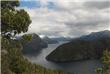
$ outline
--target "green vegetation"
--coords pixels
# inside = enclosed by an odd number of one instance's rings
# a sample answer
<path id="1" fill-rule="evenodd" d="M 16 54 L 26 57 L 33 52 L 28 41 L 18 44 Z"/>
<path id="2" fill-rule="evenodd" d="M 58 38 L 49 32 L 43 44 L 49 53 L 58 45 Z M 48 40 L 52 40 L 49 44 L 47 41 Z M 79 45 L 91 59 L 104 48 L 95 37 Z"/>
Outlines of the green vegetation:
<path id="1" fill-rule="evenodd" d="M 32 35 L 30 34 L 26 34 L 24 35 L 23 35 L 21 40 L 19 41 L 21 41 L 23 45 L 29 41 L 33 40 L 32 39 Z"/>
<path id="2" fill-rule="evenodd" d="M 107 49 L 109 49 L 110 47 L 110 37 L 100 37 L 94 40 L 85 40 L 78 38 L 79 39 L 74 39 L 74 40 L 68 43 L 66 43 L 62 45 L 61 45 L 58 47 L 46 57 L 47 60 L 55 62 L 66 62 L 77 61 L 81 60 L 94 59 L 100 59 L 102 55 L 104 50 Z"/>
<path id="3" fill-rule="evenodd" d="M 28 60 L 23 57 L 20 49 L 21 48 L 20 45 L 21 45 L 20 42 L 12 40 L 9 40 L 5 38 L 2 38 L 2 53 L 1 58 L 2 56 L 1 61 L 1 68 L 2 74 L 68 74 L 61 71 L 55 70 L 53 70 L 47 69 L 35 64 L 30 63 Z"/>
<path id="4" fill-rule="evenodd" d="M 94 71 L 98 74 L 103 74 L 103 69 L 102 68 L 98 68 Z"/>
<path id="5" fill-rule="evenodd" d="M 19 1 L 1 1 L 1 45 L 2 43 L 1 50 L 1 74 L 68 74 L 61 71 L 55 70 L 53 70 L 47 69 L 35 64 L 30 63 L 26 58 L 24 58 L 21 52 L 22 48 L 23 48 L 22 43 L 23 42 L 19 41 L 11 39 L 13 37 L 17 34 L 18 34 L 22 32 L 26 32 L 28 29 L 28 27 L 31 22 L 30 18 L 26 11 L 24 10 L 17 10 L 13 7 L 15 7 L 19 6 Z M 24 36 L 24 39 L 26 39 L 30 40 L 31 38 L 31 36 Z"/>
<path id="6" fill-rule="evenodd" d="M 46 48 L 48 46 L 47 43 L 42 40 L 38 35 L 33 33 L 34 34 L 27 34 L 23 36 L 22 36 L 20 41 L 21 41 L 23 45 L 23 50 L 21 51 L 25 54 L 33 55 L 38 53 L 42 48 Z"/>
<path id="7" fill-rule="evenodd" d="M 104 69 L 106 72 L 106 74 L 110 74 L 110 50 L 105 50 L 103 53 L 102 61 L 104 64 L 105 65 L 105 69 Z"/>
<path id="8" fill-rule="evenodd" d="M 24 9 L 22 9 L 18 10 L 14 8 L 19 6 L 19 1 L 1 1 L 1 24 L 2 28 L 1 26 L 2 35 L 3 35 L 9 38 L 10 37 L 15 36 L 15 35 L 20 33 L 23 32 L 27 32 L 28 31 L 28 27 L 31 22 L 30 18 L 28 14 Z"/>

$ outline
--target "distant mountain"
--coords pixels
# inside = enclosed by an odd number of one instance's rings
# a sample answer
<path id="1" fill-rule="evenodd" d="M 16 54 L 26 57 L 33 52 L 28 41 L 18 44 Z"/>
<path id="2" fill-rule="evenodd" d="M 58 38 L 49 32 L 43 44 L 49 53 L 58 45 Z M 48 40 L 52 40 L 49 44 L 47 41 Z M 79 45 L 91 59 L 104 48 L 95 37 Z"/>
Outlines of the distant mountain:
<path id="1" fill-rule="evenodd" d="M 73 39 L 71 42 L 61 45 L 58 47 L 46 57 L 47 60 L 55 62 L 68 62 L 81 60 L 92 59 L 97 59 L 101 57 L 102 56 L 102 52 L 107 49 L 109 49 L 110 51 L 110 31 L 106 30 L 105 31 L 95 32 L 88 35 L 83 36 L 78 38 Z"/>
<path id="2" fill-rule="evenodd" d="M 85 40 L 96 40 L 100 38 L 106 37 L 110 37 L 110 31 L 109 30 L 106 30 L 98 32 L 93 32 L 90 34 L 85 36 L 79 37 L 80 39 Z"/>
<path id="3" fill-rule="evenodd" d="M 59 42 L 56 40 L 54 40 L 46 36 L 42 38 L 47 44 L 55 44 Z"/>
<path id="4" fill-rule="evenodd" d="M 44 48 L 48 47 L 47 43 L 42 40 L 37 34 L 33 33 L 32 35 L 32 39 L 33 40 L 29 41 L 23 45 L 23 53 L 26 54 L 32 54 L 36 53 L 43 48 Z"/>
<path id="5" fill-rule="evenodd" d="M 55 38 L 51 38 L 52 40 L 63 41 L 71 41 L 72 39 L 73 38 L 65 37 L 59 37 Z"/>

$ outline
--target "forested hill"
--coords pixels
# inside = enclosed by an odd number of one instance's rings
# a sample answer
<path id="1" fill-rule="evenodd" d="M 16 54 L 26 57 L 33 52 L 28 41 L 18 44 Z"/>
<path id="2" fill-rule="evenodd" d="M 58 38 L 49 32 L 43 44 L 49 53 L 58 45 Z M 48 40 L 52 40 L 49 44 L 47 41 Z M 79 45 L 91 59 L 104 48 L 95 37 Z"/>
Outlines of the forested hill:
<path id="1" fill-rule="evenodd" d="M 70 61 L 68 62 L 75 61 L 89 59 L 97 59 L 101 57 L 104 50 L 109 49 L 110 51 L 110 31 L 102 31 L 100 32 L 93 33 L 89 35 L 88 35 L 73 39 L 71 42 L 61 45 L 58 47 L 51 53 L 46 57 L 47 60 L 57 62 L 66 62 Z"/>
<path id="2" fill-rule="evenodd" d="M 48 47 L 48 44 L 37 35 L 38 34 L 33 33 L 31 34 L 27 34 L 27 35 L 31 35 L 32 37 L 33 38 L 29 41 L 25 41 L 27 42 L 23 43 L 23 50 L 22 50 L 24 54 L 36 54 L 42 49 Z M 26 35 L 23 36 L 22 36 L 21 40 L 23 40 L 23 37 Z"/>

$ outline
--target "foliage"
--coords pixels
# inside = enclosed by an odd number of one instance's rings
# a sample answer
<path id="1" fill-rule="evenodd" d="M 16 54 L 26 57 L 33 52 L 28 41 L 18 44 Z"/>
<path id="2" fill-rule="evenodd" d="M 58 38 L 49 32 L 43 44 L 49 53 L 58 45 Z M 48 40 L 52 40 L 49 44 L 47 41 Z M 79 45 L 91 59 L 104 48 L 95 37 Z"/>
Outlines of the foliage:
<path id="1" fill-rule="evenodd" d="M 3 9 L 8 8 L 13 10 L 15 8 L 13 7 L 18 7 L 20 5 L 19 0 L 11 1 L 9 1 L 1 0 L 1 8 Z"/>
<path id="2" fill-rule="evenodd" d="M 95 72 L 98 74 L 102 74 L 103 70 L 102 68 L 96 68 Z"/>
<path id="3" fill-rule="evenodd" d="M 23 35 L 21 40 L 22 44 L 28 43 L 27 42 L 32 40 L 32 35 L 30 34 L 27 34 Z"/>
<path id="4" fill-rule="evenodd" d="M 103 62 L 105 66 L 106 74 L 110 74 L 110 51 L 109 50 L 105 50 L 103 53 L 102 62 Z"/>
<path id="5" fill-rule="evenodd" d="M 106 68 L 110 68 L 110 51 L 106 50 L 103 52 L 103 58 L 102 56 L 103 63 L 108 67 Z"/>
<path id="6" fill-rule="evenodd" d="M 1 40 L 2 44 L 2 50 L 1 55 L 2 53 L 1 60 L 1 66 L 2 74 L 67 74 L 67 73 L 60 71 L 56 70 L 52 70 L 44 68 L 38 65 L 30 63 L 27 59 L 23 57 L 21 52 L 21 47 L 19 48 L 18 46 L 22 45 L 21 44 L 21 43 L 15 40 L 13 40 L 2 37 L 2 42 Z"/>
<path id="7" fill-rule="evenodd" d="M 11 35 L 10 36 L 18 34 L 22 32 L 27 32 L 28 31 L 28 27 L 31 22 L 30 18 L 28 14 L 24 9 L 20 9 L 20 10 L 15 9 L 15 5 L 16 7 L 19 6 L 19 2 L 17 1 L 1 1 L 1 27 L 2 25 L 1 29 L 2 35 L 6 35 L 7 33 Z"/>
<path id="8" fill-rule="evenodd" d="M 32 39 L 32 35 L 30 34 L 26 34 L 22 36 L 24 40 L 29 41 Z"/>

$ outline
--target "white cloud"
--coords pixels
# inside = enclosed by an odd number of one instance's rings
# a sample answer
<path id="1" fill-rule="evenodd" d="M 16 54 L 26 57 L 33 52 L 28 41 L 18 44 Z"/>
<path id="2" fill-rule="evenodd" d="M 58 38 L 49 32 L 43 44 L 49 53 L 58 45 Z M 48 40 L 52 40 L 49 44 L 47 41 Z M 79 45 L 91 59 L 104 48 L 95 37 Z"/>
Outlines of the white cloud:
<path id="1" fill-rule="evenodd" d="M 110 8 L 106 8 L 106 7 L 100 10 L 95 8 L 90 9 L 88 9 L 92 7 L 89 7 L 85 6 L 84 1 L 87 1 L 85 0 L 82 2 L 77 2 L 76 0 L 72 1 L 74 0 L 55 0 L 54 3 L 56 8 L 52 10 L 47 7 L 36 8 L 32 9 L 25 8 L 25 10 L 29 13 L 32 20 L 32 23 L 31 24 L 28 32 L 30 33 L 34 32 L 40 35 L 57 36 L 74 36 L 72 37 L 83 35 L 83 34 L 87 34 L 93 31 L 99 31 L 101 30 L 110 29 L 109 26 L 110 26 L 109 21 L 110 19 L 108 17 L 110 12 L 109 10 Z M 49 0 L 41 0 L 41 3 L 46 6 L 47 5 Z M 97 6 L 100 7 L 100 6 L 101 5 Z"/>
<path id="2" fill-rule="evenodd" d="M 85 2 L 85 4 L 84 5 L 89 8 L 92 8 L 95 9 L 93 8 L 98 9 L 102 9 L 110 7 L 110 1 L 108 0 L 106 1 L 99 1 L 101 2 L 97 1 L 93 1 Z"/>

